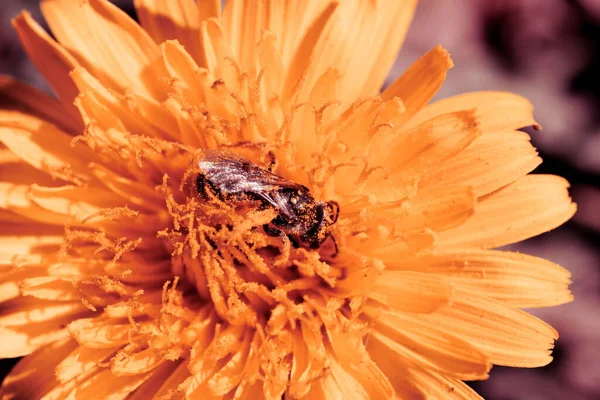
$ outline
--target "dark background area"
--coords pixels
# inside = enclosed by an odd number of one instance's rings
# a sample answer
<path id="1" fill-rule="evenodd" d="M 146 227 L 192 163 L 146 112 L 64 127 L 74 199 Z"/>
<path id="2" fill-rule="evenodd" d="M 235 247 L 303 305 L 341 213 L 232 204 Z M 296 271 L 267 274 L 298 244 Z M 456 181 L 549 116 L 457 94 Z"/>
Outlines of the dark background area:
<path id="1" fill-rule="evenodd" d="M 512 91 L 530 99 L 534 103 L 536 119 L 544 126 L 543 132 L 529 132 L 545 162 L 534 172 L 562 175 L 571 182 L 572 196 L 580 208 L 574 219 L 555 231 L 510 247 L 516 250 L 546 258 L 563 265 L 572 272 L 572 289 L 576 299 L 574 303 L 552 308 L 531 311 L 551 324 L 562 334 L 555 349 L 555 361 L 547 367 L 529 370 L 493 367 L 489 381 L 473 383 L 473 387 L 488 400 L 551 399 L 591 400 L 600 398 L 600 79 L 600 0 L 421 0 L 407 39 L 389 78 L 390 82 L 420 56 L 440 43 L 452 53 L 455 65 L 438 97 L 445 97 L 469 91 L 492 90 Z M 10 24 L 10 19 L 26 8 L 43 25 L 37 0 L 0 0 L 0 74 L 8 74 L 45 90 L 50 90 L 23 52 Z M 135 18 L 132 0 L 112 0 Z M 0 362 L 0 379 L 8 372 L 13 363 L 7 360 Z"/>

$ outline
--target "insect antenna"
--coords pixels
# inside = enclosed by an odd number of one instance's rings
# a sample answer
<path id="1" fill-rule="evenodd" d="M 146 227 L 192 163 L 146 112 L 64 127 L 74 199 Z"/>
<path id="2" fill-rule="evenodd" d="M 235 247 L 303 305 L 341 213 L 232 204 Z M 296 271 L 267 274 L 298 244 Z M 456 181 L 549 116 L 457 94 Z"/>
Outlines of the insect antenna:
<path id="1" fill-rule="evenodd" d="M 337 242 L 335 238 L 331 233 L 329 236 L 331 238 L 334 248 L 334 252 L 332 256 L 330 257 L 335 257 L 337 256 L 339 252 L 339 248 Z"/>
<path id="2" fill-rule="evenodd" d="M 340 208 L 339 203 L 335 201 L 327 201 L 327 206 L 329 210 L 331 215 L 332 223 L 333 224 L 337 222 L 339 216 Z"/>

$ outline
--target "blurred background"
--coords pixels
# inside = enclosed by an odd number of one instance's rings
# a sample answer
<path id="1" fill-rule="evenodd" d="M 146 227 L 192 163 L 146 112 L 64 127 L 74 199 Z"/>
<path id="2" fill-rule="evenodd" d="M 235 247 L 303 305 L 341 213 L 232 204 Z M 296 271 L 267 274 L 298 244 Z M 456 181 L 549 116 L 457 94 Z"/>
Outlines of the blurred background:
<path id="1" fill-rule="evenodd" d="M 489 381 L 473 383 L 473 387 L 488 400 L 550 399 L 591 400 L 600 398 L 600 0 L 421 0 L 404 46 L 388 80 L 388 84 L 420 56 L 439 43 L 449 50 L 455 63 L 438 97 L 445 97 L 469 91 L 494 90 L 512 91 L 525 96 L 533 102 L 537 119 L 544 128 L 542 132 L 529 132 L 545 162 L 534 172 L 559 174 L 571 182 L 572 196 L 580 208 L 573 220 L 556 230 L 518 245 L 513 249 L 549 259 L 564 266 L 572 272 L 572 289 L 576 299 L 573 303 L 554 308 L 533 310 L 534 314 L 552 324 L 561 334 L 555 349 L 555 361 L 547 367 L 529 370 L 494 367 Z M 43 23 L 38 7 L 38 0 L 1 0 L 0 15 L 0 74 L 8 74 L 49 92 L 48 87 L 24 54 L 9 20 L 25 8 L 37 20 Z M 134 18 L 133 0 L 111 0 Z M 10 368 L 12 363 L 0 363 L 0 379 Z"/>

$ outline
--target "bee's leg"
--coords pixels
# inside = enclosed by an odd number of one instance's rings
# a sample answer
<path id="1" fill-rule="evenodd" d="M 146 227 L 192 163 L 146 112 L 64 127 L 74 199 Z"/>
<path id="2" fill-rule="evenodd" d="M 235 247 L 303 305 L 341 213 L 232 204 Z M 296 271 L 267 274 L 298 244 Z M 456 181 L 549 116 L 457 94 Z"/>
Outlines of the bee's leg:
<path id="1" fill-rule="evenodd" d="M 205 200 L 210 201 L 211 197 L 209 193 L 214 196 L 218 196 L 222 201 L 224 198 L 217 188 L 213 183 L 206 179 L 203 174 L 198 174 L 196 181 L 196 189 L 199 195 Z"/>
<path id="2" fill-rule="evenodd" d="M 288 239 L 289 239 L 291 243 L 294 248 L 298 249 L 300 246 L 299 242 L 292 236 L 290 235 L 286 235 Z"/>
<path id="3" fill-rule="evenodd" d="M 336 257 L 338 255 L 339 251 L 338 245 L 336 240 L 334 236 L 330 234 L 329 236 L 331 239 L 333 243 L 334 247 L 334 252 L 332 256 L 332 257 Z"/>
<path id="4" fill-rule="evenodd" d="M 203 174 L 198 174 L 197 178 L 196 179 L 196 189 L 199 195 L 206 200 L 208 200 L 208 195 L 206 190 L 207 182 Z"/>
<path id="5" fill-rule="evenodd" d="M 326 204 L 328 209 L 331 214 L 332 223 L 336 223 L 339 215 L 340 209 L 339 203 L 335 201 L 328 201 Z"/>
<path id="6" fill-rule="evenodd" d="M 274 237 L 282 236 L 283 234 L 283 232 L 277 229 L 270 227 L 269 224 L 264 224 L 263 227 L 264 232 L 269 236 Z"/>
<path id="7" fill-rule="evenodd" d="M 327 239 L 331 238 L 334 248 L 334 253 L 330 256 L 332 257 L 336 257 L 339 252 L 339 250 L 336 239 L 335 238 L 332 234 L 329 234 L 325 239 L 325 241 L 321 242 L 317 240 L 313 241 L 310 246 L 311 249 L 316 249 L 320 248 L 322 242 L 323 244 Z"/>
<path id="8" fill-rule="evenodd" d="M 223 147 L 233 148 L 236 147 L 254 147 L 263 148 L 267 145 L 266 144 L 265 142 L 257 142 L 245 141 L 242 141 L 227 145 L 223 145 Z"/>
<path id="9" fill-rule="evenodd" d="M 269 163 L 267 167 L 267 170 L 272 173 L 274 171 L 277 164 L 276 157 L 273 151 L 269 150 L 266 155 L 269 159 Z"/>
<path id="10" fill-rule="evenodd" d="M 300 246 L 298 242 L 295 238 L 290 235 L 287 235 L 283 232 L 277 229 L 270 227 L 268 224 L 264 224 L 263 227 L 264 231 L 268 236 L 275 237 L 281 237 L 284 241 L 288 239 L 294 248 L 299 248 Z"/>

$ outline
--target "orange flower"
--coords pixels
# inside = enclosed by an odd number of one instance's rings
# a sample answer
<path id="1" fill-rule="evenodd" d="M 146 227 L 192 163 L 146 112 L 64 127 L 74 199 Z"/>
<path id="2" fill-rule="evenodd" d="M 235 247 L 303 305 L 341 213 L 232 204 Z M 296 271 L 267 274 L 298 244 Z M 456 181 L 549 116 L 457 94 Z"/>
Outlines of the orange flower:
<path id="1" fill-rule="evenodd" d="M 221 14 L 220 0 L 136 0 L 141 27 L 106 0 L 44 0 L 40 5 L 58 44 L 25 12 L 13 21 L 26 51 L 58 95 L 58 101 L 8 78 L 1 78 L 0 142 L 0 275 L 0 356 L 23 358 L 4 382 L 3 393 L 7 398 L 29 399 L 94 398 L 111 399 L 188 398 L 260 399 L 301 398 L 311 399 L 478 398 L 461 380 L 486 379 L 492 364 L 534 368 L 548 363 L 557 331 L 519 308 L 551 306 L 571 301 L 568 272 L 548 261 L 517 253 L 489 250 L 554 229 L 575 213 L 563 178 L 528 174 L 541 162 L 527 135 L 516 129 L 536 124 L 528 100 L 505 92 L 472 93 L 428 104 L 453 66 L 448 53 L 439 46 L 425 55 L 380 95 L 380 88 L 405 35 L 416 1 L 296 1 L 230 0 Z M 337 255 L 329 238 L 317 249 L 290 246 L 290 239 L 267 236 L 261 227 L 274 219 L 279 210 L 210 193 L 203 198 L 195 185 L 204 148 L 240 154 L 266 169 L 268 153 L 275 156 L 275 174 L 308 187 L 318 201 L 338 201 L 342 212 L 329 229 L 339 248 Z"/>

